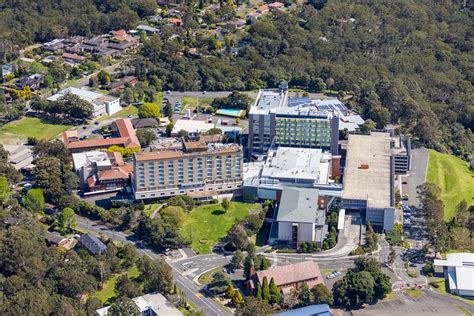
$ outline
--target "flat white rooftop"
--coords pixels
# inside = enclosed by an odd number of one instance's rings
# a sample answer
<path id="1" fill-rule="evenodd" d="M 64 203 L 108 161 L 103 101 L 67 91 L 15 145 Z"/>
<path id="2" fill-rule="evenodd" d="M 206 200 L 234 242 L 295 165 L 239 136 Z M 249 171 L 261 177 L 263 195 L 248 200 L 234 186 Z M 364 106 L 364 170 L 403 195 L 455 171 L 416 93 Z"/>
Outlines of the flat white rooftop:
<path id="1" fill-rule="evenodd" d="M 434 266 L 444 266 L 448 267 L 448 274 L 449 288 L 452 289 L 474 291 L 474 253 L 455 253 L 451 254 L 448 254 L 446 260 L 434 260 Z"/>
<path id="2" fill-rule="evenodd" d="M 278 89 L 265 89 L 259 91 L 255 104 L 251 108 L 249 114 L 267 114 L 271 110 L 277 108 L 286 106 L 288 98 L 288 91 L 282 91 Z"/>
<path id="3" fill-rule="evenodd" d="M 327 184 L 329 175 L 331 156 L 329 153 L 323 153 L 321 149 L 298 148 L 280 147 L 278 149 L 269 151 L 267 159 L 261 174 L 262 178 L 285 179 L 313 181 L 318 184 Z"/>
<path id="4" fill-rule="evenodd" d="M 365 135 L 349 134 L 348 141 L 346 163 L 344 171 L 343 192 L 343 199 L 366 200 L 369 208 L 384 208 L 391 207 L 391 153 L 390 142 L 391 138 L 389 133 L 376 132 L 372 132 L 371 135 Z"/>
<path id="5" fill-rule="evenodd" d="M 215 127 L 214 123 L 207 123 L 206 121 L 200 120 L 178 119 L 173 127 L 172 134 L 177 134 L 182 130 L 186 131 L 189 133 L 196 133 L 205 132 Z"/>
<path id="6" fill-rule="evenodd" d="M 89 152 L 73 153 L 72 155 L 75 171 L 77 171 L 83 167 L 90 163 L 96 163 L 98 167 L 99 166 L 111 166 L 111 162 L 109 158 L 105 152 L 101 151 L 87 151 Z"/>

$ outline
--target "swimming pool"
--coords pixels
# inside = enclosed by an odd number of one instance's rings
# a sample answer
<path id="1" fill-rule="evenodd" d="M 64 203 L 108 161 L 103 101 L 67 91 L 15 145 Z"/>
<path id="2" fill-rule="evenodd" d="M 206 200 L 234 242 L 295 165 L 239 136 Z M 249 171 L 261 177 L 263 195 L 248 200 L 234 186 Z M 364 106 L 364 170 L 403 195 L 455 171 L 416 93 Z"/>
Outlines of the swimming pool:
<path id="1" fill-rule="evenodd" d="M 216 114 L 228 116 L 235 117 L 240 117 L 242 114 L 242 110 L 238 109 L 220 109 L 216 111 Z"/>

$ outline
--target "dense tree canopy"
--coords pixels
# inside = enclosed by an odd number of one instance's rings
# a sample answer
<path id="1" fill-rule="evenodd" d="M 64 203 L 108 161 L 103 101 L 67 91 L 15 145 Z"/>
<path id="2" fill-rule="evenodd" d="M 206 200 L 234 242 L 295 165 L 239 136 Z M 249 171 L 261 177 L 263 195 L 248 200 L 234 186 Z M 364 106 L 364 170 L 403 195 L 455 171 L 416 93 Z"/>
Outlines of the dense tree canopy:
<path id="1" fill-rule="evenodd" d="M 424 0 L 415 2 L 407 0 L 385 0 L 373 2 L 351 3 L 340 0 L 329 0 L 319 11 L 320 5 L 303 5 L 298 9 L 265 15 L 252 25 L 248 33 L 233 46 L 238 50 L 237 56 L 209 45 L 209 40 L 202 37 L 190 39 L 182 29 L 184 41 L 178 40 L 165 31 L 159 40 L 156 35 L 143 49 L 142 55 L 129 63 L 137 76 L 143 78 L 156 75 L 163 80 L 165 90 L 251 90 L 267 87 L 277 87 L 281 79 L 286 79 L 290 86 L 315 91 L 325 88 L 348 93 L 355 96 L 347 101 L 349 105 L 369 118 L 380 128 L 389 123 L 401 124 L 402 130 L 428 146 L 441 150 L 450 150 L 459 155 L 463 155 L 472 150 L 474 122 L 473 81 L 474 61 L 472 57 L 474 21 L 473 12 L 463 7 L 463 2 L 447 0 L 440 1 Z M 203 54 L 199 57 L 185 55 L 176 59 L 177 52 L 185 51 L 188 45 L 196 46 Z"/>

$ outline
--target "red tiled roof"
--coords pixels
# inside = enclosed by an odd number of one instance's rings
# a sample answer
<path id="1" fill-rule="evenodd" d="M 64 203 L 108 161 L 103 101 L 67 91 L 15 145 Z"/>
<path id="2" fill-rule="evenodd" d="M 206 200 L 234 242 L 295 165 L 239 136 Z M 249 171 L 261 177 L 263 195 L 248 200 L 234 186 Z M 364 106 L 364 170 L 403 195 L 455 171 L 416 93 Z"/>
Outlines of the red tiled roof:
<path id="1" fill-rule="evenodd" d="M 260 12 L 264 12 L 269 10 L 269 9 L 268 5 L 263 5 L 258 8 L 258 9 Z"/>
<path id="2" fill-rule="evenodd" d="M 310 260 L 294 264 L 272 268 L 267 270 L 259 271 L 256 274 L 257 281 L 262 284 L 264 276 L 266 276 L 269 282 L 273 278 L 277 286 L 288 285 L 316 278 L 323 283 L 323 279 L 320 271 L 319 266 L 316 262 Z"/>
<path id="3" fill-rule="evenodd" d="M 75 54 L 69 53 L 63 53 L 62 57 L 64 58 L 71 59 L 75 60 L 82 61 L 86 60 L 86 57 Z"/>
<path id="4" fill-rule="evenodd" d="M 130 119 L 126 118 L 127 119 L 119 119 L 115 121 L 120 137 L 116 138 L 102 139 L 95 139 L 79 141 L 69 141 L 70 137 L 77 137 L 77 132 L 75 130 L 76 136 L 73 136 L 74 131 L 69 131 L 63 132 L 63 138 L 65 146 L 69 149 L 82 149 L 101 148 L 116 145 L 122 146 L 126 148 L 140 148 L 140 144 L 138 139 L 136 135 Z"/>
<path id="5" fill-rule="evenodd" d="M 112 31 L 113 35 L 118 36 L 124 36 L 126 35 L 126 31 L 123 29 L 118 30 Z"/>
<path id="6" fill-rule="evenodd" d="M 89 140 L 77 141 L 70 142 L 66 145 L 67 149 L 89 148 L 92 148 L 97 147 L 95 148 L 107 147 L 115 145 L 125 145 L 129 139 L 130 138 L 124 137 L 118 137 L 120 138 L 98 139 L 93 139 Z"/>
<path id="7" fill-rule="evenodd" d="M 280 2 L 274 2 L 269 4 L 268 3 L 268 7 L 279 8 L 284 6 L 284 4 Z"/>
<path id="8" fill-rule="evenodd" d="M 119 167 L 113 167 L 112 169 L 101 171 L 98 172 L 97 176 L 100 181 L 108 180 L 123 179 L 128 179 L 130 175 Z"/>

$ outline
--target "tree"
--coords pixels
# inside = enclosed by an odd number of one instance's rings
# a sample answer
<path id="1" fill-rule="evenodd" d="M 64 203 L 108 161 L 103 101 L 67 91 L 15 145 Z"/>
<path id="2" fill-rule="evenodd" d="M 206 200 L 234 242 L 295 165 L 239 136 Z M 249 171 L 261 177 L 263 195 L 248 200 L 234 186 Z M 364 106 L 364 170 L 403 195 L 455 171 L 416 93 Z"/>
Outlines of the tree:
<path id="1" fill-rule="evenodd" d="M 58 218 L 58 224 L 62 231 L 67 231 L 73 229 L 77 226 L 76 218 L 74 210 L 68 207 L 62 211 Z"/>
<path id="2" fill-rule="evenodd" d="M 272 314 L 272 309 L 270 305 L 266 302 L 262 300 L 259 300 L 250 296 L 244 298 L 244 303 L 237 307 L 236 315 L 241 316 L 266 316 Z"/>
<path id="3" fill-rule="evenodd" d="M 434 275 L 435 271 L 434 266 L 432 262 L 428 262 L 423 266 L 422 270 L 423 274 L 427 276 L 432 277 Z"/>
<path id="4" fill-rule="evenodd" d="M 276 304 L 280 303 L 281 299 L 281 296 L 280 289 L 276 286 L 274 278 L 272 277 L 270 281 L 269 287 L 270 293 L 270 297 L 269 302 L 272 304 Z"/>
<path id="5" fill-rule="evenodd" d="M 0 176 L 0 206 L 4 204 L 9 194 L 10 191 L 8 185 L 7 178 L 3 176 Z"/>
<path id="6" fill-rule="evenodd" d="M 112 304 L 108 312 L 109 313 L 113 316 L 140 316 L 141 314 L 140 310 L 133 300 L 129 298 L 125 297 L 121 297 L 123 298 L 120 298 Z"/>
<path id="7" fill-rule="evenodd" d="M 138 110 L 138 116 L 141 118 L 154 118 L 158 120 L 160 119 L 161 114 L 159 105 L 152 103 L 143 103 Z"/>
<path id="8" fill-rule="evenodd" d="M 165 108 L 165 114 L 171 121 L 174 113 L 173 108 L 170 102 L 168 101 Z"/>
<path id="9" fill-rule="evenodd" d="M 330 291 L 324 284 L 321 283 L 316 285 L 311 289 L 313 300 L 314 304 L 325 304 L 332 305 L 334 301 L 333 295 Z"/>
<path id="10" fill-rule="evenodd" d="M 44 206 L 45 202 L 43 192 L 41 189 L 30 189 L 22 199 L 22 203 L 25 208 L 31 212 L 36 213 L 42 213 L 44 210 Z"/>
<path id="11" fill-rule="evenodd" d="M 230 243 L 237 249 L 241 250 L 245 249 L 248 245 L 249 243 L 247 234 L 244 227 L 240 224 L 235 224 L 231 229 L 228 234 L 228 238 Z"/>
<path id="12" fill-rule="evenodd" d="M 256 287 L 255 292 L 255 296 L 258 300 L 262 300 L 263 299 L 262 294 L 262 287 L 261 287 L 259 282 L 258 281 Z"/>
<path id="13" fill-rule="evenodd" d="M 221 203 L 221 205 L 225 211 L 226 212 L 227 212 L 231 205 L 229 200 L 226 198 L 224 198 Z"/>
<path id="14" fill-rule="evenodd" d="M 124 297 L 131 298 L 137 297 L 143 294 L 139 284 L 134 282 L 130 280 L 126 274 L 124 274 L 119 277 L 116 284 L 115 285 L 115 290 L 118 294 L 120 297 Z"/>
<path id="15" fill-rule="evenodd" d="M 376 233 L 374 231 L 372 226 L 370 222 L 369 222 L 367 226 L 367 229 L 365 239 L 365 243 L 364 247 L 367 253 L 368 252 L 376 251 L 378 242 L 378 237 Z"/>
<path id="16" fill-rule="evenodd" d="M 133 266 L 136 260 L 137 256 L 137 252 L 135 246 L 131 244 L 126 244 L 121 248 L 119 252 L 119 256 L 123 261 L 123 266 L 126 268 Z"/>
<path id="17" fill-rule="evenodd" d="M 342 280 L 336 281 L 333 287 L 333 294 L 335 303 L 349 309 L 353 309 L 361 307 L 364 304 L 372 302 L 375 294 L 374 288 L 375 284 L 374 279 L 370 273 L 365 271 L 357 272 L 348 271 Z"/>
<path id="18" fill-rule="evenodd" d="M 263 277 L 262 286 L 262 299 L 267 302 L 269 301 L 270 297 L 270 290 L 268 280 L 266 276 Z"/>
<path id="19" fill-rule="evenodd" d="M 35 160 L 35 164 L 36 184 L 39 188 L 43 189 L 45 194 L 45 198 L 51 200 L 55 201 L 61 197 L 64 193 L 62 181 L 61 182 L 62 169 L 61 162 L 58 158 L 49 156 L 44 156 Z"/>
<path id="20" fill-rule="evenodd" d="M 111 80 L 110 74 L 105 71 L 106 70 L 102 70 L 98 73 L 97 77 L 100 84 L 106 86 Z"/>
<path id="21" fill-rule="evenodd" d="M 243 296 L 242 295 L 239 290 L 236 290 L 234 293 L 233 297 L 232 295 L 232 303 L 237 307 L 243 304 L 244 302 Z"/>
<path id="22" fill-rule="evenodd" d="M 368 133 L 376 128 L 376 123 L 370 119 L 368 119 L 361 125 L 360 130 L 363 133 Z"/>
<path id="23" fill-rule="evenodd" d="M 300 301 L 303 306 L 309 305 L 313 299 L 312 297 L 312 293 L 307 284 L 305 283 L 303 283 L 300 292 L 298 296 Z"/>
<path id="24" fill-rule="evenodd" d="M 158 267 L 158 272 L 156 277 L 156 281 L 158 284 L 158 291 L 161 293 L 166 294 L 171 293 L 171 292 L 173 288 L 173 279 L 172 270 L 170 266 L 168 265 L 163 257 L 161 257 Z"/>
<path id="25" fill-rule="evenodd" d="M 233 285 L 231 282 L 228 287 L 227 293 L 227 297 L 232 298 L 233 298 L 234 294 L 235 294 L 235 290 Z"/>
<path id="26" fill-rule="evenodd" d="M 145 128 L 140 128 L 136 131 L 136 135 L 142 147 L 148 147 L 151 143 L 157 139 L 156 133 L 155 133 L 153 129 Z"/>
<path id="27" fill-rule="evenodd" d="M 244 256 L 241 250 L 236 250 L 238 251 L 235 251 L 231 259 L 230 263 L 233 268 L 234 269 L 238 269 L 242 268 L 242 264 L 244 259 Z"/>
<path id="28" fill-rule="evenodd" d="M 213 273 L 211 282 L 207 285 L 207 290 L 210 294 L 215 296 L 220 295 L 226 292 L 230 283 L 229 279 L 226 277 L 222 271 L 218 271 L 218 272 Z"/>
<path id="29" fill-rule="evenodd" d="M 170 123 L 166 125 L 166 134 L 169 138 L 170 137 L 173 129 L 173 125 L 174 126 L 172 122 L 170 122 Z"/>

